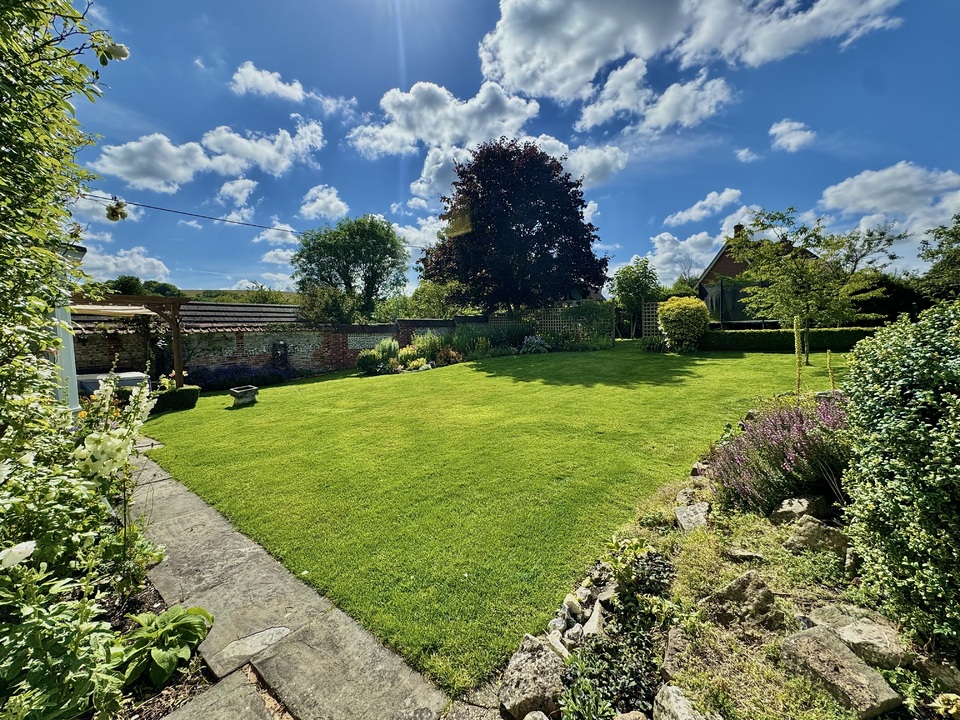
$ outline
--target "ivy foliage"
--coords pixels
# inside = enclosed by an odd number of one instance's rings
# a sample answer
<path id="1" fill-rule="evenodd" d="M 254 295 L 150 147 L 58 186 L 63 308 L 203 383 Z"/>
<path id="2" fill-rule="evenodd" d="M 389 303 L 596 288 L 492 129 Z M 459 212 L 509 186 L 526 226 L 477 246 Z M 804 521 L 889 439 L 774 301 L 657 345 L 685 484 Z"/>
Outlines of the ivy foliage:
<path id="1" fill-rule="evenodd" d="M 862 575 L 868 588 L 885 600 L 911 630 L 954 653 L 960 650 L 960 576 L 956 571 L 956 553 L 960 540 L 960 394 L 960 300 L 925 310 L 914 324 L 905 317 L 855 346 L 844 388 L 850 400 L 848 419 L 855 457 L 842 481 L 853 502 L 847 510 L 853 544 L 863 561 Z"/>

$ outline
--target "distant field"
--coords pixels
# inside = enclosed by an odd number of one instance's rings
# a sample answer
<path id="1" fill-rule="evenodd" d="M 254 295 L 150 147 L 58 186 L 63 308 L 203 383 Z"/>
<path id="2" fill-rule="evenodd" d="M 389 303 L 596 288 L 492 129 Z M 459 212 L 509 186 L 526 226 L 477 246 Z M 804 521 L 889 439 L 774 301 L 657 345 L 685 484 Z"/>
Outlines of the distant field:
<path id="1" fill-rule="evenodd" d="M 167 445 L 151 454 L 165 467 L 306 580 L 451 692 L 478 684 L 513 652 L 525 632 L 539 632 L 572 584 L 581 577 L 615 531 L 633 518 L 636 501 L 667 481 L 684 475 L 728 421 L 735 421 L 760 397 L 793 389 L 794 356 L 726 353 L 677 356 L 642 354 L 633 342 L 621 342 L 609 351 L 495 358 L 421 373 L 367 378 L 343 374 L 261 390 L 257 405 L 233 411 L 228 394 L 203 396 L 195 410 L 151 419 L 144 431 Z M 824 356 L 814 356 L 804 378 L 808 389 L 828 388 Z"/>

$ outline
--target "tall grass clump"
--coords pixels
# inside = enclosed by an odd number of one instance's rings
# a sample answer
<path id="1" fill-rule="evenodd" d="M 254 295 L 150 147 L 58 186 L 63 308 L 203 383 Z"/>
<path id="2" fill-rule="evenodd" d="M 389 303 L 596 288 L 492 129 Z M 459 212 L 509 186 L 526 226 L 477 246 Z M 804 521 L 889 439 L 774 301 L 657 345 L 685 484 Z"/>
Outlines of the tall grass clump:
<path id="1" fill-rule="evenodd" d="M 839 480 L 849 461 L 849 448 L 844 429 L 847 411 L 845 403 L 835 399 L 819 402 L 803 399 L 797 404 L 780 401 L 768 405 L 740 424 L 739 430 L 730 429 L 723 439 L 710 450 L 706 459 L 709 475 L 717 485 L 722 501 L 740 510 L 769 513 L 785 498 L 813 494 L 826 494 L 842 500 Z"/>

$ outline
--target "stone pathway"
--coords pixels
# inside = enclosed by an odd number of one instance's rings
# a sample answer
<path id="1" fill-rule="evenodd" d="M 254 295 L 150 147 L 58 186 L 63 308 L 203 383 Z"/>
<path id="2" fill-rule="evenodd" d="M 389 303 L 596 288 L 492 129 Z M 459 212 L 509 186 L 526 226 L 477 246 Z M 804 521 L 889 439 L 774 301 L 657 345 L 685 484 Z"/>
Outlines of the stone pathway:
<path id="1" fill-rule="evenodd" d="M 214 615 L 215 623 L 199 651 L 220 682 L 169 716 L 170 720 L 270 720 L 277 716 L 241 668 L 250 665 L 266 690 L 296 720 L 374 719 L 381 720 L 432 720 L 440 717 L 449 699 L 333 604 L 297 579 L 255 543 L 235 530 L 227 520 L 147 457 L 137 459 L 139 474 L 133 512 L 145 516 L 147 537 L 165 548 L 165 559 L 148 573 L 165 603 L 204 607 Z M 145 437 L 138 446 L 146 449 L 157 445 Z"/>

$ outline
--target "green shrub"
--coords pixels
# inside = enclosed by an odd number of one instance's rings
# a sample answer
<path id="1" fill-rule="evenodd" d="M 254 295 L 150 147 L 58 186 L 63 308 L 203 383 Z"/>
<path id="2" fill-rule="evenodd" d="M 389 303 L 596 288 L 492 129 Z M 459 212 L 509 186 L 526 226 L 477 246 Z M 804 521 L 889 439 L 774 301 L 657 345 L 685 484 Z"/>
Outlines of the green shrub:
<path id="1" fill-rule="evenodd" d="M 673 297 L 664 302 L 658 304 L 658 324 L 670 349 L 679 352 L 686 352 L 696 350 L 700 340 L 709 327 L 710 317 L 706 304 L 700 299 L 688 297 Z"/>
<path id="2" fill-rule="evenodd" d="M 531 335 L 524 338 L 523 342 L 519 350 L 519 354 L 540 354 L 549 352 L 550 348 L 542 336 L 538 335 Z"/>
<path id="3" fill-rule="evenodd" d="M 409 345 L 399 350 L 397 358 L 402 365 L 407 366 L 412 362 L 420 357 L 417 348 L 412 345 Z"/>
<path id="4" fill-rule="evenodd" d="M 425 358 L 415 358 L 406 365 L 406 369 L 410 371 L 414 371 L 419 370 L 427 364 Z"/>
<path id="5" fill-rule="evenodd" d="M 356 362 L 356 369 L 365 375 L 375 375 L 380 374 L 380 370 L 382 363 L 379 355 L 374 349 L 367 349 L 359 351 Z"/>
<path id="6" fill-rule="evenodd" d="M 429 362 L 434 362 L 440 350 L 449 344 L 446 338 L 428 331 L 428 332 L 421 335 L 413 335 L 412 344 L 417 350 L 419 356 L 424 358 Z"/>
<path id="7" fill-rule="evenodd" d="M 482 339 L 487 342 L 486 338 L 483 335 L 475 326 L 462 324 L 458 326 L 450 337 L 449 344 L 452 349 L 464 355 L 470 355 L 475 352 L 478 341 Z"/>
<path id="8" fill-rule="evenodd" d="M 400 349 L 398 341 L 391 338 L 384 338 L 376 344 L 375 351 L 382 362 L 386 363 L 391 359 L 398 358 Z"/>
<path id="9" fill-rule="evenodd" d="M 436 365 L 440 367 L 459 363 L 463 361 L 463 357 L 461 354 L 449 347 L 442 347 L 437 353 L 434 361 Z"/>
<path id="10" fill-rule="evenodd" d="M 525 337 L 535 333 L 534 323 L 530 322 L 519 322 L 488 328 L 487 334 L 492 346 L 496 348 L 501 347 L 511 347 L 517 349 L 521 346 Z"/>
<path id="11" fill-rule="evenodd" d="M 854 457 L 843 483 L 853 502 L 848 510 L 852 543 L 863 562 L 864 586 L 886 600 L 908 628 L 955 654 L 960 648 L 960 575 L 957 571 L 957 549 L 960 545 L 960 324 L 960 300 L 925 310 L 914 324 L 905 317 L 856 345 L 843 388 L 851 402 L 850 421 Z"/>
<path id="12" fill-rule="evenodd" d="M 782 352 L 794 352 L 794 338 L 792 330 L 710 330 L 705 333 L 701 340 L 699 347 L 701 351 Z M 822 352 L 828 350 L 835 352 L 849 352 L 857 342 L 874 334 L 878 328 L 815 328 L 810 331 L 810 346 L 812 352 Z"/>
<path id="13" fill-rule="evenodd" d="M 182 387 L 164 391 L 160 393 L 156 396 L 156 402 L 151 414 L 191 409 L 195 407 L 199 398 L 200 390 L 200 386 L 188 385 Z"/>
<path id="14" fill-rule="evenodd" d="M 661 335 L 654 335 L 638 338 L 635 341 L 643 352 L 660 353 L 665 353 L 668 349 L 665 338 Z"/>

